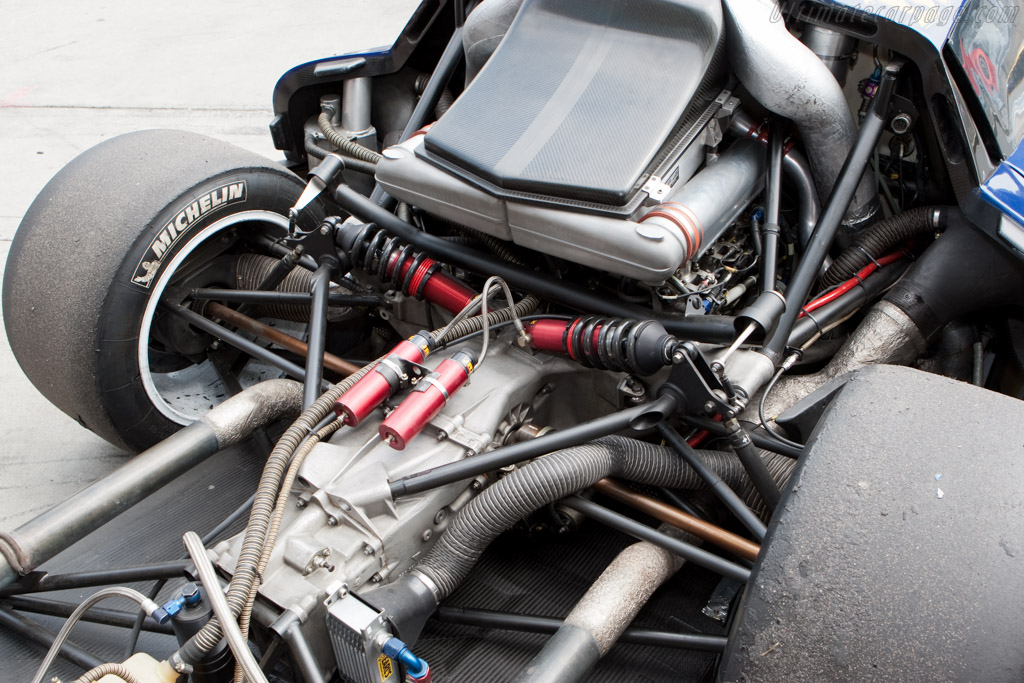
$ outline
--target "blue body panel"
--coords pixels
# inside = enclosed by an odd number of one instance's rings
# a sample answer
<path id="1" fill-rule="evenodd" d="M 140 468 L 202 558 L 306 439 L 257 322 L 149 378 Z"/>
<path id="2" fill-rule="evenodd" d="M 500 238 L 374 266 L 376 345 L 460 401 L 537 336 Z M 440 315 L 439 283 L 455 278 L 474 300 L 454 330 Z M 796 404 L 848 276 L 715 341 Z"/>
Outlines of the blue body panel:
<path id="1" fill-rule="evenodd" d="M 1024 225 L 1024 143 L 1007 157 L 987 181 L 983 183 L 979 189 L 979 193 L 984 200 L 1012 219 L 1020 225 Z"/>
<path id="2" fill-rule="evenodd" d="M 886 0 L 875 2 L 868 0 L 824 0 L 829 4 L 845 11 L 861 12 L 882 17 L 912 29 L 926 38 L 940 51 L 950 39 L 956 22 L 968 4 L 968 0 Z M 1018 224 L 1024 226 L 1024 143 L 1016 144 L 1013 152 L 1006 157 L 996 170 L 978 189 L 979 195 L 987 202 L 1012 219 Z"/>

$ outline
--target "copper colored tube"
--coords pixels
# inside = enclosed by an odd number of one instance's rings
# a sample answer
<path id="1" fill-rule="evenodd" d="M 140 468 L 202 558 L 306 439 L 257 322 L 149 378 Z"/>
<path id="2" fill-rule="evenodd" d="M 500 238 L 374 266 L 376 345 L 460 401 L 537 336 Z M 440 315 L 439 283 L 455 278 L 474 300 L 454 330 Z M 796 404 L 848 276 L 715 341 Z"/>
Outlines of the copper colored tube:
<path id="1" fill-rule="evenodd" d="M 598 491 L 612 498 L 628 505 L 661 521 L 693 534 L 740 557 L 752 561 L 756 560 L 761 546 L 740 536 L 684 512 L 662 502 L 631 490 L 607 478 L 597 482 L 593 487 Z"/>
<path id="2" fill-rule="evenodd" d="M 220 304 L 210 301 L 205 305 L 205 314 L 216 317 L 228 323 L 262 338 L 290 351 L 305 357 L 308 349 L 307 344 L 283 332 Z M 324 353 L 324 367 L 345 376 L 351 375 L 361 368 L 330 353 Z"/>

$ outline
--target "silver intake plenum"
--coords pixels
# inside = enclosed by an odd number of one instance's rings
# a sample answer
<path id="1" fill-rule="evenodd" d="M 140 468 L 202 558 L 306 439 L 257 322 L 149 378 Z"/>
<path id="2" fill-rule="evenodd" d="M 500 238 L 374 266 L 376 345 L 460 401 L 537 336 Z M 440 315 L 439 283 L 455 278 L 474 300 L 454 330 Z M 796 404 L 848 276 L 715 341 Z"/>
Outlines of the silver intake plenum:
<path id="1" fill-rule="evenodd" d="M 735 142 L 713 162 L 709 164 L 642 219 L 637 229 L 638 233 L 652 225 L 663 226 L 675 237 L 689 228 L 697 239 L 685 253 L 684 260 L 693 260 L 703 255 L 735 221 L 737 217 L 764 188 L 766 159 L 765 149 L 760 143 L 748 138 L 741 138 Z M 684 209 L 673 217 L 673 210 L 676 206 Z M 686 225 L 688 219 L 695 221 L 694 225 Z"/>
<path id="2" fill-rule="evenodd" d="M 649 208 L 641 207 L 633 220 L 509 200 L 491 195 L 417 156 L 423 142 L 423 136 L 418 136 L 387 149 L 377 167 L 376 180 L 390 195 L 434 214 L 518 245 L 598 269 L 653 284 L 663 283 L 688 261 L 698 257 L 715 242 L 764 185 L 765 147 L 752 139 L 738 139 L 712 163 L 678 185 L 665 202 Z"/>
<path id="3" fill-rule="evenodd" d="M 852 112 L 833 73 L 811 50 L 788 31 L 779 8 L 772 0 L 724 0 L 727 29 L 727 48 L 731 67 L 745 87 L 761 105 L 773 112 L 796 122 L 807 150 L 821 197 L 828 197 L 857 136 L 857 129 Z M 879 204 L 870 176 L 865 171 L 846 216 L 846 223 L 854 225 L 862 223 L 877 212 Z"/>

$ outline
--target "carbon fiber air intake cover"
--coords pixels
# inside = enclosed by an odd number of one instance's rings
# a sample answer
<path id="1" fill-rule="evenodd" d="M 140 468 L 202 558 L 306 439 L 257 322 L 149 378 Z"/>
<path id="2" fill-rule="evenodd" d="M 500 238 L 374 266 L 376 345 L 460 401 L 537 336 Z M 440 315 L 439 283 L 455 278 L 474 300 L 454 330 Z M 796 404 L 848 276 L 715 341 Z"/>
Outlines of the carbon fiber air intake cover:
<path id="1" fill-rule="evenodd" d="M 670 140 L 696 109 L 702 110 L 719 90 L 707 87 L 707 77 L 723 33 L 721 3 L 707 0 L 635 0 L 629 3 L 606 0 L 527 0 L 497 50 L 449 111 L 430 129 L 420 155 L 471 182 L 483 180 L 495 191 L 547 195 L 572 201 L 621 206 L 635 196 L 650 172 L 672 153 Z"/>

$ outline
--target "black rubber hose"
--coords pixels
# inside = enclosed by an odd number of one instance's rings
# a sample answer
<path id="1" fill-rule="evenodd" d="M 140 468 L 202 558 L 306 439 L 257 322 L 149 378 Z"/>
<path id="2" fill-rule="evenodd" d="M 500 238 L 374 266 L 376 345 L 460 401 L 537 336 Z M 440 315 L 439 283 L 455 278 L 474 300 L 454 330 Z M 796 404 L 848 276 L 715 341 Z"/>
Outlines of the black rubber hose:
<path id="1" fill-rule="evenodd" d="M 445 87 L 439 97 L 434 109 L 435 116 L 438 120 L 445 114 L 454 102 L 454 97 L 449 88 Z"/>
<path id="2" fill-rule="evenodd" d="M 948 212 L 947 207 L 917 207 L 878 222 L 856 238 L 852 245 L 842 252 L 834 261 L 822 278 L 822 284 L 826 287 L 836 286 L 848 280 L 868 264 L 881 258 L 913 236 L 931 234 L 945 229 Z"/>
<path id="3" fill-rule="evenodd" d="M 651 319 L 651 311 L 605 299 L 592 292 L 542 273 L 523 269 L 487 256 L 475 250 L 448 242 L 438 237 L 422 232 L 344 184 L 339 184 L 334 196 L 339 205 L 361 221 L 378 224 L 385 231 L 443 261 L 479 273 L 500 276 L 513 286 L 578 310 L 631 319 Z M 736 337 L 732 317 L 703 315 L 680 318 L 657 318 L 669 332 L 683 339 L 712 343 L 729 343 Z"/>
<path id="4" fill-rule="evenodd" d="M 860 283 L 837 299 L 809 313 L 795 323 L 787 343 L 788 347 L 801 348 L 816 335 L 824 333 L 891 287 L 908 270 L 906 262 L 901 261 L 886 266 Z"/>
<path id="5" fill-rule="evenodd" d="M 615 477 L 646 484 L 686 489 L 697 489 L 705 486 L 703 479 L 668 448 L 624 437 L 612 436 L 552 454 L 534 461 L 492 484 L 466 506 L 453 520 L 450 527 L 415 570 L 436 586 L 438 600 L 442 601 L 458 587 L 491 541 L 529 513 L 566 496 L 589 487 L 604 477 Z M 733 454 L 713 451 L 698 451 L 700 459 L 742 495 L 750 507 L 763 516 L 768 511 L 747 476 L 743 466 Z M 781 486 L 787 482 L 795 466 L 795 460 L 777 454 L 761 453 L 776 483 Z"/>
<path id="6" fill-rule="evenodd" d="M 1003 305 L 1020 305 L 1024 282 L 1024 273 L 1019 260 L 1010 249 L 970 224 L 959 211 L 949 211 L 945 233 L 929 247 L 908 272 L 883 298 L 900 308 L 912 319 L 926 341 L 931 341 L 947 323 L 964 315 Z"/>

